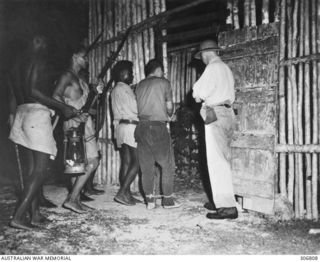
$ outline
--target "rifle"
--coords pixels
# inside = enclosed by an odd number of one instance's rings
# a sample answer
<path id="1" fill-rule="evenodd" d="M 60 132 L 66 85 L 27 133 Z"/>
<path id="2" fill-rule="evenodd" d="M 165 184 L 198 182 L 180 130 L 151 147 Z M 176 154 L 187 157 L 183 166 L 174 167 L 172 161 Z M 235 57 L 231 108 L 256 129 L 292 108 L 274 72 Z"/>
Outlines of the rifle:
<path id="1" fill-rule="evenodd" d="M 111 52 L 111 56 L 107 58 L 107 60 L 104 65 L 97 77 L 98 81 L 102 81 L 104 77 L 107 72 L 111 67 L 115 61 L 124 45 L 125 42 L 129 35 L 132 28 L 132 26 L 130 26 L 126 31 L 117 48 L 115 52 Z M 92 92 L 89 96 L 87 101 L 86 103 L 81 110 L 83 112 L 87 112 L 91 109 L 98 98 L 99 94 L 96 94 Z M 110 80 L 106 86 L 105 84 L 103 90 L 102 94 L 106 93 L 110 87 L 110 85 L 111 87 Z"/>
<path id="2" fill-rule="evenodd" d="M 105 76 L 107 72 L 111 67 L 115 61 L 124 45 L 124 44 L 128 37 L 131 31 L 132 27 L 131 25 L 126 31 L 119 44 L 115 52 L 111 52 L 111 56 L 107 58 L 107 60 L 104 65 L 97 77 L 98 81 L 102 81 Z M 98 134 L 103 125 L 104 120 L 105 116 L 105 108 L 104 106 L 107 92 L 110 88 L 112 85 L 113 80 L 112 78 L 106 83 L 108 84 L 104 85 L 101 97 L 101 103 L 103 107 L 101 113 L 102 115 L 99 120 L 96 126 L 96 132 L 95 136 L 97 137 Z M 93 92 L 90 92 L 86 103 L 81 110 L 83 112 L 89 112 L 98 98 L 100 94 L 96 94 L 93 90 Z M 80 123 L 83 124 L 84 126 L 84 123 Z"/>
<path id="3" fill-rule="evenodd" d="M 92 51 L 93 49 L 99 40 L 102 36 L 102 31 L 89 46 L 86 50 L 85 55 L 86 56 L 90 53 L 91 49 Z"/>

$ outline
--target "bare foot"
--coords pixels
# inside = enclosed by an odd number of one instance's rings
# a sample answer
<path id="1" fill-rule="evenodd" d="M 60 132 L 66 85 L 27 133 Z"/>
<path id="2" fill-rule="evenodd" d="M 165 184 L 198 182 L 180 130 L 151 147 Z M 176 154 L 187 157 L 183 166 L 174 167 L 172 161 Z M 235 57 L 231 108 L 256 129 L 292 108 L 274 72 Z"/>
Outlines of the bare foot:
<path id="1" fill-rule="evenodd" d="M 75 202 L 69 201 L 65 201 L 62 206 L 63 207 L 72 211 L 76 213 L 81 214 L 85 213 L 85 209 L 84 211 L 79 204 Z"/>
<path id="2" fill-rule="evenodd" d="M 130 196 L 130 200 L 136 203 L 144 203 L 142 201 L 136 198 L 131 195 Z"/>
<path id="3" fill-rule="evenodd" d="M 27 231 L 36 229 L 36 227 L 30 224 L 24 223 L 20 221 L 16 220 L 12 220 L 9 224 L 9 226 L 17 229 L 27 230 L 29 230 Z"/>
<path id="4" fill-rule="evenodd" d="M 82 209 L 86 211 L 90 211 L 95 210 L 94 208 L 80 202 L 80 205 Z"/>
<path id="5" fill-rule="evenodd" d="M 121 195 L 117 194 L 114 198 L 115 201 L 124 205 L 131 206 L 135 205 L 135 202 L 129 198 L 124 195 Z"/>
<path id="6" fill-rule="evenodd" d="M 31 222 L 32 225 L 37 226 L 44 226 L 52 222 L 52 221 L 39 213 L 39 214 L 36 215 L 32 217 Z"/>

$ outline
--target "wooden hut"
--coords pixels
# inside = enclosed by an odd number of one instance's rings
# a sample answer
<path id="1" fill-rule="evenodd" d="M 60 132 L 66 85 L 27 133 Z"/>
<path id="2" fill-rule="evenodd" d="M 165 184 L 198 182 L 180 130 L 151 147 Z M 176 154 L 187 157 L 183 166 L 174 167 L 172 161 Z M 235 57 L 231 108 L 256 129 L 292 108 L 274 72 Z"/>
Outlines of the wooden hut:
<path id="1" fill-rule="evenodd" d="M 294 206 L 295 217 L 318 220 L 319 211 L 318 202 L 320 135 L 319 128 L 320 90 L 320 2 L 316 0 L 233 0 L 224 1 L 214 0 L 89 0 L 89 40 L 92 41 L 99 33 L 103 32 L 102 41 L 90 55 L 90 81 L 94 82 L 105 61 L 118 44 L 128 27 L 132 26 L 132 30 L 118 58 L 133 60 L 135 83 L 144 78 L 144 66 L 150 58 L 158 57 L 164 61 L 166 77 L 171 81 L 174 95 L 174 102 L 178 105 L 186 100 L 198 75 L 196 69 L 190 66 L 193 54 L 200 41 L 207 38 L 216 38 L 225 51 L 222 59 L 228 63 L 235 76 L 236 100 L 234 107 L 237 117 L 237 128 L 232 145 L 232 162 L 235 191 L 244 208 L 270 214 L 274 214 L 276 198 L 282 197 Z M 117 184 L 120 163 L 119 154 L 115 149 L 112 140 L 111 112 L 108 103 L 103 103 L 106 110 L 106 120 L 100 133 L 99 144 L 103 156 L 96 182 L 103 184 Z M 133 186 L 136 190 L 139 182 L 135 181 Z"/>

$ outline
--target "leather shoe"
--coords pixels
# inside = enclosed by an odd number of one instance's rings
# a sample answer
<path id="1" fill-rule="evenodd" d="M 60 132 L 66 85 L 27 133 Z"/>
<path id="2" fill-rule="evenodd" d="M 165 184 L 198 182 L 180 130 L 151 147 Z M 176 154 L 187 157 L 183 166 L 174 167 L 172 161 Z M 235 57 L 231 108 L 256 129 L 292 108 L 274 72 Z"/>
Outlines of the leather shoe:
<path id="1" fill-rule="evenodd" d="M 217 213 L 207 213 L 206 217 L 209 219 L 234 219 L 238 218 L 238 213 L 236 207 L 232 207 L 230 208 L 219 208 L 217 209 Z"/>
<path id="2" fill-rule="evenodd" d="M 210 202 L 206 202 L 204 205 L 204 209 L 205 208 L 211 211 L 217 211 L 217 209 L 214 203 Z"/>

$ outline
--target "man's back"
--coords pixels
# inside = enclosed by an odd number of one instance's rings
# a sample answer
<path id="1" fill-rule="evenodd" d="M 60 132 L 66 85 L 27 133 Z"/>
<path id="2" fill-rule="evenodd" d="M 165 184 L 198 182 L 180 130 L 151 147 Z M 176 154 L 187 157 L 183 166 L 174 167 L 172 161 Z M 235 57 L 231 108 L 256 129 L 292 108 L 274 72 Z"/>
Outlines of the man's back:
<path id="1" fill-rule="evenodd" d="M 166 101 L 172 101 L 172 95 L 170 83 L 169 81 L 163 78 L 152 76 L 153 77 L 148 77 L 140 82 L 137 86 L 136 91 L 138 110 L 139 120 L 163 121 L 168 121 L 168 117 L 166 105 Z"/>
<path id="2" fill-rule="evenodd" d="M 46 60 L 43 56 L 31 53 L 17 58 L 14 63 L 9 75 L 9 82 L 18 105 L 26 103 L 31 103 L 38 102 L 31 96 L 32 88 L 36 89 L 43 92 L 45 95 L 48 91 L 48 85 L 46 77 Z"/>

